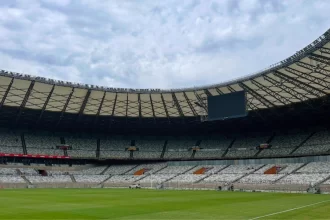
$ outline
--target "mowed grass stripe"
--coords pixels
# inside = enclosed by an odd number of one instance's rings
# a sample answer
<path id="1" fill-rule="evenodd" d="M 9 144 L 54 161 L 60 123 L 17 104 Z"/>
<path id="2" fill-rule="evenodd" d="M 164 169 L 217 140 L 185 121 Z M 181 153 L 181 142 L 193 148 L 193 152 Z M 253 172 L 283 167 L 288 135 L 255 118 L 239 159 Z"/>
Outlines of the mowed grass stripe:
<path id="1" fill-rule="evenodd" d="M 115 189 L 34 189 L 4 190 L 0 190 L 1 196 L 0 205 L 1 209 L 0 214 L 0 219 L 101 219 L 206 219 L 248 219 L 282 211 L 297 207 L 327 200 L 330 200 L 330 195 L 291 194 L 275 193 L 256 193 L 234 192 L 200 191 L 143 190 Z M 322 219 L 329 219 L 330 217 L 326 210 L 330 210 L 330 204 L 320 204 L 320 205 L 273 216 L 270 218 L 283 219 L 289 219 L 296 218 L 311 219 L 315 218 Z"/>

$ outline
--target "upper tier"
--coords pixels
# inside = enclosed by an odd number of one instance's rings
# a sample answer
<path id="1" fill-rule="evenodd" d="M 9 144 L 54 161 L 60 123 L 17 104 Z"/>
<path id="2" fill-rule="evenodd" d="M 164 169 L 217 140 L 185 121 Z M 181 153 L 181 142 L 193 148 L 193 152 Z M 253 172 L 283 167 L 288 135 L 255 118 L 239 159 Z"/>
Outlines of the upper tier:
<path id="1" fill-rule="evenodd" d="M 125 117 L 190 117 L 205 114 L 194 102 L 200 102 L 208 96 L 230 93 L 231 92 L 245 90 L 247 94 L 247 107 L 249 111 L 283 106 L 325 96 L 330 93 L 330 29 L 312 43 L 292 56 L 260 72 L 242 78 L 219 84 L 200 87 L 167 90 L 153 89 L 130 89 L 110 88 L 66 82 L 4 71 L 0 71 L 0 107 L 5 106 L 69 113 L 75 113 L 93 115 Z"/>

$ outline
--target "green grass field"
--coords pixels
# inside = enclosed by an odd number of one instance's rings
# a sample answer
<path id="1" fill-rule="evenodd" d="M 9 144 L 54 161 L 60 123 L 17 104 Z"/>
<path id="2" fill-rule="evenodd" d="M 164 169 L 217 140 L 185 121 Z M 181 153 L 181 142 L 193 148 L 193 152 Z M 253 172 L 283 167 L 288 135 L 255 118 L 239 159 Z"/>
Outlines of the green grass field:
<path id="1" fill-rule="evenodd" d="M 0 219 L 182 219 L 250 219 L 299 207 L 304 207 L 295 210 L 264 217 L 259 219 L 330 219 L 330 195 L 266 193 L 227 192 L 207 191 L 186 191 L 152 190 L 106 189 L 21 189 L 17 190 L 11 189 L 2 189 L 0 192 L 1 196 L 0 201 Z"/>

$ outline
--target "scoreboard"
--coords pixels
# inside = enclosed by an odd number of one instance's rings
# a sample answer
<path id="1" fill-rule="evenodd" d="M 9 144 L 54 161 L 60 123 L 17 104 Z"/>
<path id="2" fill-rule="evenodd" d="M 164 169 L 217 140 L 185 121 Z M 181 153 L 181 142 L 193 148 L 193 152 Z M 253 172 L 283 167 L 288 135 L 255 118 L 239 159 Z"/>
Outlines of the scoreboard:
<path id="1" fill-rule="evenodd" d="M 238 92 L 234 92 L 226 94 L 215 96 L 209 96 L 208 99 L 208 121 L 221 120 L 232 118 L 234 118 L 243 117 L 247 115 L 246 102 L 246 92 L 244 91 L 240 91 Z"/>

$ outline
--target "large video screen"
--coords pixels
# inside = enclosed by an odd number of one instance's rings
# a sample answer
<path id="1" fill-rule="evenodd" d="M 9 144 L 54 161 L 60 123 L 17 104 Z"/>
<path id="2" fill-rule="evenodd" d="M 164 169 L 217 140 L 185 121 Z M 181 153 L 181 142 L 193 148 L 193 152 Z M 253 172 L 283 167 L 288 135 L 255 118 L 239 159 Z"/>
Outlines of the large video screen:
<path id="1" fill-rule="evenodd" d="M 208 99 L 208 119 L 209 121 L 218 120 L 222 120 L 226 119 L 231 118 L 243 117 L 247 115 L 246 104 L 246 96 L 245 91 L 238 91 L 240 92 L 236 92 L 215 96 L 209 96 Z"/>

